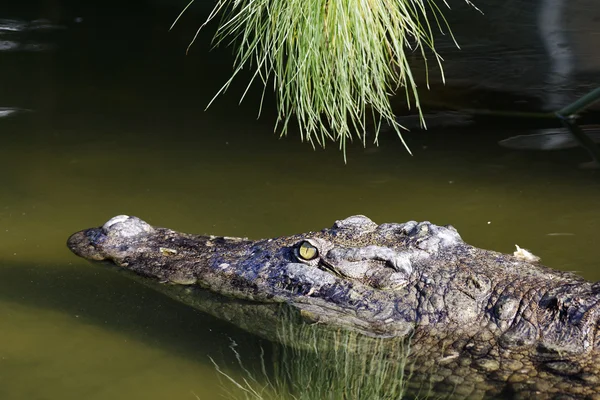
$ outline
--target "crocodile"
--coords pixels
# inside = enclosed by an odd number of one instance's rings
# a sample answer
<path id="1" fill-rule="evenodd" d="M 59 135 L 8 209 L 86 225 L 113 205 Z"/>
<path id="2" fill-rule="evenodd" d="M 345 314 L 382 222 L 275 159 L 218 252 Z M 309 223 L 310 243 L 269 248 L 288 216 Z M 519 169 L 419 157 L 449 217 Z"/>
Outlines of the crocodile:
<path id="1" fill-rule="evenodd" d="M 455 227 L 415 221 L 377 224 L 365 216 L 353 216 L 336 222 L 329 229 L 264 240 L 187 234 L 151 225 L 136 217 L 121 215 L 111 219 L 102 226 L 77 232 L 68 239 L 67 247 L 77 255 L 92 261 L 100 261 L 182 302 L 226 320 L 253 333 L 272 339 L 281 307 L 293 310 L 302 324 L 315 324 L 331 331 L 348 331 L 373 340 L 405 340 L 410 342 L 410 366 L 415 387 L 426 385 L 437 397 L 482 398 L 600 399 L 600 323 L 600 283 L 592 283 L 572 273 L 559 271 L 543 266 L 535 259 L 477 248 L 464 242 Z"/>

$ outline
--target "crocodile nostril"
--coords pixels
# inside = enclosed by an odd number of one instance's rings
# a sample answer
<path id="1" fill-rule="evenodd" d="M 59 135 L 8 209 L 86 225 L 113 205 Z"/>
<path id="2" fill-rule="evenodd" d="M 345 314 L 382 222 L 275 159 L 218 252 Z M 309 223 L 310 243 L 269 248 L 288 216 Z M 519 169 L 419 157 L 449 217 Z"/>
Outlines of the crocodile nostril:
<path id="1" fill-rule="evenodd" d="M 108 237 L 132 238 L 154 232 L 154 228 L 143 220 L 133 216 L 120 215 L 112 218 L 103 225 L 102 230 Z"/>
<path id="2" fill-rule="evenodd" d="M 95 229 L 90 229 L 85 232 L 85 236 L 89 239 L 90 244 L 95 245 L 102 244 L 107 238 L 106 234 L 100 229 L 94 228 Z"/>

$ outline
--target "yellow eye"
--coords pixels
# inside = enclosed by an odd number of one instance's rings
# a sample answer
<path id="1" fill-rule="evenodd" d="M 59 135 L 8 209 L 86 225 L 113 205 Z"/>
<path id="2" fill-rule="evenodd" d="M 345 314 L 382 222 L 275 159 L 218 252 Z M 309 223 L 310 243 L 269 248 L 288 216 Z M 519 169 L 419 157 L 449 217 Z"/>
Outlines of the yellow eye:
<path id="1" fill-rule="evenodd" d="M 312 260 L 318 257 L 318 249 L 307 241 L 303 241 L 305 242 L 302 242 L 298 249 L 298 254 L 302 259 L 307 261 Z"/>

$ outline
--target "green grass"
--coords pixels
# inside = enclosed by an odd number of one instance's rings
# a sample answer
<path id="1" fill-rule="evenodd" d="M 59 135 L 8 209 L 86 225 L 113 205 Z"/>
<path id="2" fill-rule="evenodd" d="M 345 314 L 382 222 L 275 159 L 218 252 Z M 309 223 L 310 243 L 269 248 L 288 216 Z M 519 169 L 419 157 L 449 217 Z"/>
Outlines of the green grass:
<path id="1" fill-rule="evenodd" d="M 272 84 L 278 100 L 278 126 L 284 136 L 291 122 L 296 121 L 303 140 L 323 146 L 329 141 L 337 142 L 344 153 L 348 141 L 357 139 L 366 144 L 369 124 L 374 126 L 372 140 L 377 143 L 378 133 L 383 123 L 390 125 L 400 135 L 402 128 L 396 119 L 389 100 L 390 96 L 403 93 L 408 107 L 416 107 L 422 119 L 416 80 L 412 73 L 408 58 L 414 53 L 419 54 L 426 66 L 431 61 L 439 65 L 443 81 L 442 57 L 435 50 L 434 31 L 452 35 L 441 10 L 435 0 L 219 0 L 210 16 L 200 29 L 219 14 L 222 18 L 215 38 L 216 44 L 235 44 L 237 53 L 232 76 L 217 94 L 223 93 L 241 69 L 250 67 L 254 72 L 251 82 L 258 80 L 267 88 Z M 193 2 L 192 0 L 181 13 L 175 23 Z M 429 77 L 427 71 L 424 81 L 428 87 Z"/>

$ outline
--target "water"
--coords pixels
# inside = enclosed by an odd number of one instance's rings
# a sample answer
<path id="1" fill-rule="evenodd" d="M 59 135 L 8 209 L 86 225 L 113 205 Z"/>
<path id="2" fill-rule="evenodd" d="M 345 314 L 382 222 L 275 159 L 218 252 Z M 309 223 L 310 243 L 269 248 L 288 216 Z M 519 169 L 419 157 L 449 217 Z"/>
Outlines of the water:
<path id="1" fill-rule="evenodd" d="M 454 225 L 466 241 L 480 247 L 512 253 L 515 244 L 529 249 L 551 267 L 578 272 L 590 280 L 600 279 L 596 249 L 600 220 L 598 172 L 578 169 L 577 164 L 588 160 L 581 149 L 550 153 L 518 152 L 500 148 L 496 141 L 521 132 L 487 128 L 410 134 L 406 137 L 415 155 L 409 157 L 399 140 L 389 133 L 381 138 L 381 147 L 352 145 L 345 166 L 335 144 L 315 151 L 296 136 L 280 139 L 273 132 L 273 100 L 267 98 L 263 117 L 256 119 L 260 88 L 251 91 L 245 104 L 236 105 L 244 84 L 233 88 L 205 113 L 203 108 L 228 76 L 231 60 L 228 49 L 207 53 L 209 45 L 201 39 L 186 58 L 185 45 L 195 25 L 193 20 L 173 34 L 165 32 L 177 9 L 142 9 L 143 19 L 136 19 L 135 10 L 124 10 L 121 16 L 67 9 L 64 28 L 44 35 L 52 50 L 3 52 L 0 61 L 0 107 L 16 107 L 33 111 L 0 119 L 0 370 L 0 399 L 214 399 L 232 384 L 220 383 L 209 355 L 238 379 L 243 375 L 229 346 L 236 344 L 249 368 L 260 364 L 260 349 L 268 344 L 71 254 L 64 245 L 68 236 L 77 230 L 101 224 L 116 214 L 136 215 L 153 224 L 189 232 L 257 238 L 276 236 L 329 227 L 336 219 L 363 213 L 378 222 L 421 220 Z"/>

